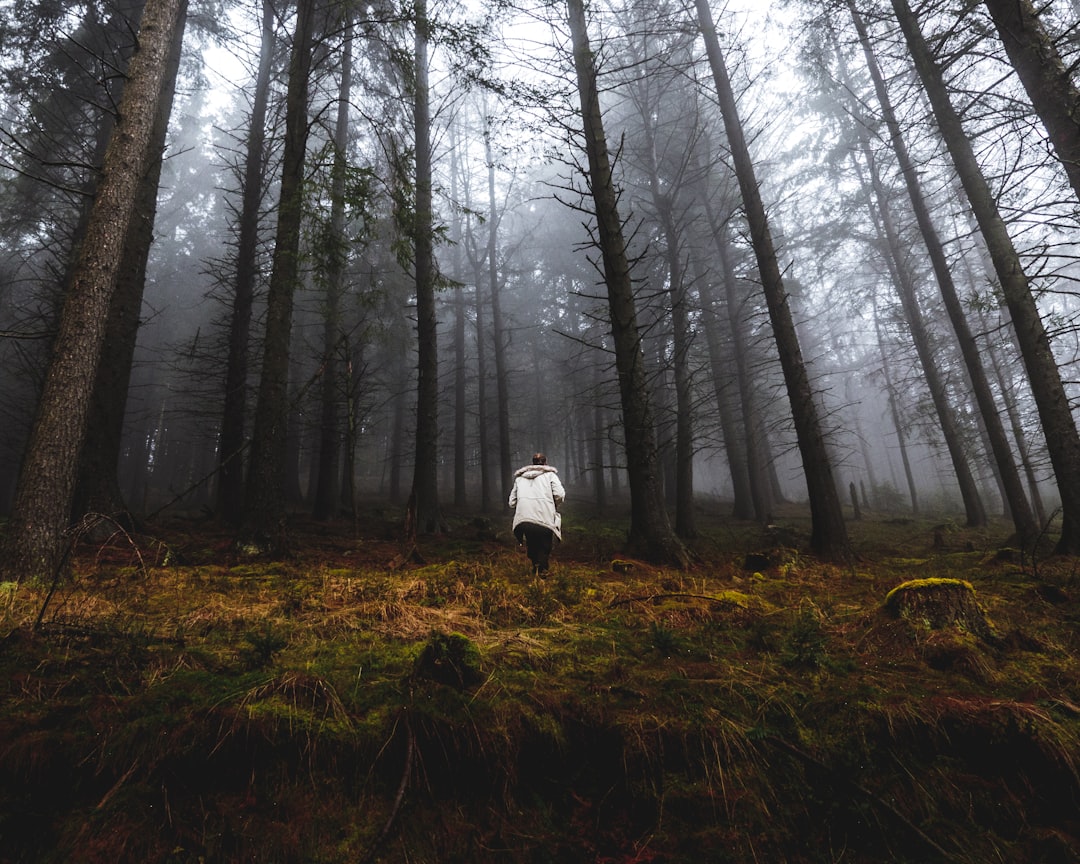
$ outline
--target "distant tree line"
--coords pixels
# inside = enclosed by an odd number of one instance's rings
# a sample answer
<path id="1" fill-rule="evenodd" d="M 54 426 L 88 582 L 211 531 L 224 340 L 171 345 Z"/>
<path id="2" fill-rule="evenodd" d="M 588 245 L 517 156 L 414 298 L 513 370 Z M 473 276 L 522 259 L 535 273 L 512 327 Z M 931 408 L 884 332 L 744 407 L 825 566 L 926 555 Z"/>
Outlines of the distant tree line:
<path id="1" fill-rule="evenodd" d="M 445 531 L 448 510 L 500 511 L 516 464 L 540 448 L 560 467 L 573 496 L 602 510 L 626 499 L 635 552 L 687 567 L 703 493 L 724 498 L 733 518 L 769 522 L 788 500 L 809 504 L 812 552 L 835 561 L 850 555 L 846 523 L 866 509 L 951 510 L 976 527 L 1001 511 L 1025 546 L 1052 528 L 1060 554 L 1080 552 L 1080 445 L 1075 412 L 1080 126 L 1075 9 L 1060 1 L 992 0 L 949 8 L 900 0 L 788 2 L 771 15 L 729 12 L 710 2 L 501 2 L 476 10 L 449 0 L 224 4 L 152 0 L 69 7 L 43 2 L 0 5 L 0 412 L 0 493 L 9 511 L 1 566 L 8 580 L 57 574 L 73 537 L 100 519 L 131 526 L 165 508 L 199 509 L 233 526 L 241 547 L 277 555 L 289 548 L 288 514 L 305 510 L 318 519 L 359 519 L 364 499 L 402 504 L 406 538 Z M 228 68 L 224 85 L 206 86 L 214 66 Z"/>

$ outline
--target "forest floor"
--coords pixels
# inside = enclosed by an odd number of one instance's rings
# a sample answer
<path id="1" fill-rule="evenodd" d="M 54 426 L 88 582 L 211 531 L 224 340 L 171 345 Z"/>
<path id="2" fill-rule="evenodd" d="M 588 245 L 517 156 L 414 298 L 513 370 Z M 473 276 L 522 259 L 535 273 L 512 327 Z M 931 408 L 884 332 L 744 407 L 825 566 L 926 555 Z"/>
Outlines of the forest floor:
<path id="1" fill-rule="evenodd" d="M 694 569 L 679 572 L 624 558 L 621 551 L 626 522 L 569 512 L 550 576 L 537 580 L 503 524 L 451 513 L 449 533 L 402 546 L 400 512 L 368 508 L 358 525 L 297 520 L 290 528 L 293 552 L 285 561 L 245 557 L 214 522 L 176 519 L 78 544 L 70 578 L 57 586 L 0 584 L 0 846 L 0 864 L 19 862 L 396 862 L 1080 862 L 1080 560 L 1009 550 L 1005 523 L 979 531 L 944 522 L 870 515 L 849 524 L 855 556 L 848 565 L 824 564 L 806 554 L 807 518 L 793 509 L 776 528 L 733 522 L 712 504 L 702 508 Z"/>

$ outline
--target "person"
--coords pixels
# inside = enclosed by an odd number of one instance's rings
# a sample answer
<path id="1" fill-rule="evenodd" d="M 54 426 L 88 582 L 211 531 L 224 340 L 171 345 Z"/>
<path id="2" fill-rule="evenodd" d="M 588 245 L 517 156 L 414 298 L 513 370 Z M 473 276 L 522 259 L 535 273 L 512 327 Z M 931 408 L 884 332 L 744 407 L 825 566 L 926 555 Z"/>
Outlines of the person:
<path id="1" fill-rule="evenodd" d="M 565 497 L 565 490 L 558 476 L 557 469 L 547 464 L 546 456 L 539 452 L 533 455 L 531 464 L 518 469 L 514 475 L 514 484 L 507 503 L 514 509 L 513 532 L 519 544 L 525 545 L 534 575 L 543 575 L 548 571 L 550 554 L 556 537 L 561 541 L 561 516 L 559 509 Z"/>

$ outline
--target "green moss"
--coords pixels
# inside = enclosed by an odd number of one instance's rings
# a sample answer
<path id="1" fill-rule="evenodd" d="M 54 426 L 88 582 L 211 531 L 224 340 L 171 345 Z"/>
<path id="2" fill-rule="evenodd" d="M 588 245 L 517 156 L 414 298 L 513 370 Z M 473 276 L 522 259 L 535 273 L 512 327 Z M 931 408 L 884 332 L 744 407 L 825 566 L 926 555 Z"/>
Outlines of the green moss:
<path id="1" fill-rule="evenodd" d="M 886 608 L 893 609 L 895 605 L 897 596 L 904 591 L 915 591 L 952 586 L 974 592 L 973 585 L 969 581 L 947 577 L 931 577 L 906 581 L 895 587 L 887 593 L 884 602 Z"/>

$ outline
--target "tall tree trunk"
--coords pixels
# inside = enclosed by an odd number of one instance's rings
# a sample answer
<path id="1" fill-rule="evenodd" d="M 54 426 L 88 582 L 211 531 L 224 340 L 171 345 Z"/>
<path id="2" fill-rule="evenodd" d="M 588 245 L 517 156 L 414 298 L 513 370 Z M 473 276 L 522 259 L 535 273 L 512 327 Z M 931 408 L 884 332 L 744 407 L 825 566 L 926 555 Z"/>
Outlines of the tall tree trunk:
<path id="1" fill-rule="evenodd" d="M 976 483 L 958 425 L 938 365 L 917 296 L 914 279 L 902 248 L 899 233 L 896 229 L 874 158 L 865 137 L 860 142 L 863 156 L 870 175 L 869 184 L 873 194 L 873 201 L 867 201 L 871 219 L 879 235 L 879 239 L 901 306 L 931 398 L 950 459 L 965 511 L 966 524 L 971 527 L 987 525 L 986 511 Z"/>
<path id="2" fill-rule="evenodd" d="M 953 106 L 940 69 L 935 61 L 906 0 L 891 0 L 921 81 L 931 103 L 937 124 L 951 156 L 985 242 L 1009 310 L 1039 415 L 1062 502 L 1063 524 L 1056 550 L 1062 554 L 1080 553 L 1080 439 L 1050 341 L 1007 227 L 963 129 L 962 121 Z"/>
<path id="3" fill-rule="evenodd" d="M 251 315 L 258 273 L 258 239 L 265 167 L 266 120 L 270 77 L 274 52 L 274 7 L 271 0 L 263 0 L 260 55 L 245 150 L 242 196 L 238 228 L 235 282 L 229 321 L 228 355 L 226 362 L 224 400 L 219 441 L 219 479 L 217 505 L 223 519 L 236 526 L 244 516 L 244 457 Z"/>
<path id="4" fill-rule="evenodd" d="M 7 530 L 0 567 L 5 578 L 12 581 L 50 576 L 58 571 L 65 554 L 65 531 L 71 513 L 77 467 L 85 437 L 90 398 L 129 226 L 132 219 L 141 182 L 152 157 L 153 130 L 166 78 L 170 51 L 187 11 L 185 0 L 149 0 L 139 30 L 139 48 L 131 60 L 116 125 L 105 155 L 101 179 L 62 309 L 57 336 L 19 480 Z"/>
<path id="5" fill-rule="evenodd" d="M 690 329 L 683 265 L 671 194 L 664 191 L 655 160 L 654 130 L 648 110 L 641 113 L 646 138 L 645 149 L 651 161 L 648 167 L 651 199 L 663 232 L 669 285 L 668 292 L 672 339 L 672 372 L 674 380 L 676 425 L 675 430 L 674 475 L 673 494 L 675 505 L 675 531 L 681 538 L 695 537 L 693 469 L 693 403 L 689 365 Z"/>
<path id="6" fill-rule="evenodd" d="M 992 17 L 1008 56 L 1048 134 L 1050 143 L 1067 176 L 1075 194 L 1080 198 L 1080 91 L 1072 79 L 1073 69 L 1067 67 L 1054 41 L 1047 32 L 1030 0 L 983 0 Z"/>
<path id="7" fill-rule="evenodd" d="M 429 23 L 426 0 L 418 0 L 414 3 L 415 23 L 415 99 L 414 108 L 415 154 L 415 208 L 413 234 L 417 318 L 418 366 L 414 472 L 409 505 L 413 530 L 425 533 L 439 532 L 444 527 L 438 497 L 438 342 L 435 294 L 435 275 L 430 128 L 431 124 L 428 58 Z"/>
<path id="8" fill-rule="evenodd" d="M 803 359 L 775 251 L 765 210 L 761 200 L 754 167 L 744 136 L 731 83 L 726 69 L 707 0 L 696 0 L 700 28 L 703 35 L 744 206 L 787 389 L 806 481 L 812 518 L 811 549 L 823 558 L 837 560 L 847 557 L 850 552 L 843 512 L 814 395 Z"/>
<path id="9" fill-rule="evenodd" d="M 329 253 L 325 266 L 325 294 L 322 380 L 321 385 L 321 421 L 319 435 L 318 473 L 314 499 L 314 518 L 326 520 L 337 512 L 340 498 L 341 404 L 340 357 L 344 340 L 340 332 L 341 300 L 345 287 L 345 270 L 347 258 L 347 239 L 345 235 L 345 203 L 350 94 L 352 85 L 352 52 L 353 44 L 352 11 L 346 8 L 344 15 L 345 34 L 343 38 L 337 114 L 333 140 L 334 152 L 331 186 L 331 208 L 329 232 L 325 246 Z"/>
<path id="10" fill-rule="evenodd" d="M 908 150 L 864 23 L 852 0 L 848 0 L 849 10 L 858 34 L 877 99 L 889 132 L 889 143 L 903 175 L 911 206 L 930 259 L 937 283 L 966 367 L 974 396 L 980 412 L 1007 508 L 1021 543 L 1033 541 L 1038 530 L 987 378 L 978 347 L 969 327 L 944 248 L 931 216 L 916 168 Z M 862 132 L 864 150 L 869 151 L 866 133 Z"/>
<path id="11" fill-rule="evenodd" d="M 702 326 L 706 343 L 713 386 L 733 489 L 733 515 L 736 519 L 749 520 L 755 517 L 746 460 L 746 437 L 739 432 L 739 413 L 731 390 L 738 387 L 737 378 L 725 370 L 734 364 L 734 357 L 726 358 L 720 332 L 720 328 L 711 284 L 708 275 L 699 271 L 695 275 L 701 306 Z"/>
<path id="12" fill-rule="evenodd" d="M 731 336 L 740 406 L 743 419 L 743 435 L 750 499 L 755 519 L 763 524 L 769 521 L 774 503 L 768 480 L 765 452 L 766 434 L 761 421 L 760 411 L 749 369 L 749 349 L 745 333 L 746 322 L 742 313 L 743 299 L 740 295 L 726 222 L 721 226 L 711 207 L 707 206 L 709 223 L 716 247 L 724 289 L 728 324 Z"/>
<path id="13" fill-rule="evenodd" d="M 300 0 L 290 60 L 286 100 L 285 134 L 275 247 L 267 298 L 266 327 L 245 500 L 244 535 L 246 540 L 271 553 L 278 554 L 284 550 L 283 521 L 285 517 L 288 444 L 290 343 L 294 294 L 299 280 L 299 248 L 303 209 L 303 180 L 308 129 L 308 104 L 315 11 L 314 0 Z"/>
<path id="14" fill-rule="evenodd" d="M 86 441 L 83 447 L 72 517 L 77 520 L 89 511 L 117 515 L 126 510 L 118 476 L 123 427 L 132 367 L 139 327 L 147 264 L 152 243 L 159 185 L 167 132 L 175 93 L 186 22 L 181 19 L 172 43 L 150 145 L 152 157 L 146 174 L 141 181 L 136 206 L 129 227 L 110 310 L 90 404 Z"/>
<path id="15" fill-rule="evenodd" d="M 672 529 L 662 498 L 658 474 L 658 459 L 631 277 L 598 97 L 594 59 L 587 32 L 583 0 L 567 0 L 568 17 L 587 153 L 589 181 L 593 199 L 610 314 L 610 321 L 622 406 L 628 470 L 631 492 L 631 542 L 651 556 L 682 566 L 690 564 L 688 552 Z"/>
<path id="16" fill-rule="evenodd" d="M 876 337 L 881 356 L 881 366 L 890 413 L 898 440 L 898 446 L 908 488 L 913 516 L 918 516 L 920 512 L 917 487 L 914 478 L 906 442 L 906 425 L 902 422 L 896 389 L 892 379 L 891 365 L 885 347 L 881 325 L 875 296 L 873 313 Z"/>
<path id="17" fill-rule="evenodd" d="M 480 287 L 484 280 L 482 256 L 478 252 L 475 237 L 470 224 L 467 233 L 475 289 L 474 297 L 477 364 L 477 426 L 481 495 L 481 511 L 485 513 L 491 512 L 494 498 L 491 471 L 491 443 L 489 414 L 490 410 L 487 339 L 487 312 Z"/>
<path id="18" fill-rule="evenodd" d="M 466 322 L 465 288 L 460 250 L 464 241 L 462 225 L 461 208 L 455 207 L 452 212 L 450 257 L 452 276 L 456 284 L 453 303 L 454 315 L 453 345 L 454 349 L 454 432 L 453 498 L 455 507 L 464 507 L 467 498 L 466 447 L 467 414 Z M 451 148 L 450 193 L 452 201 L 459 201 L 458 183 L 459 179 L 460 147 L 456 123 L 451 128 Z"/>
<path id="19" fill-rule="evenodd" d="M 483 136 L 488 185 L 488 220 L 487 268 L 492 314 L 492 330 L 494 350 L 499 446 L 499 469 L 502 501 L 508 499 L 513 481 L 513 473 L 510 434 L 510 415 L 508 371 L 506 357 L 509 339 L 501 310 L 501 288 L 498 264 L 498 233 L 501 217 L 496 204 L 495 165 L 491 142 L 490 118 L 485 115 Z"/>

